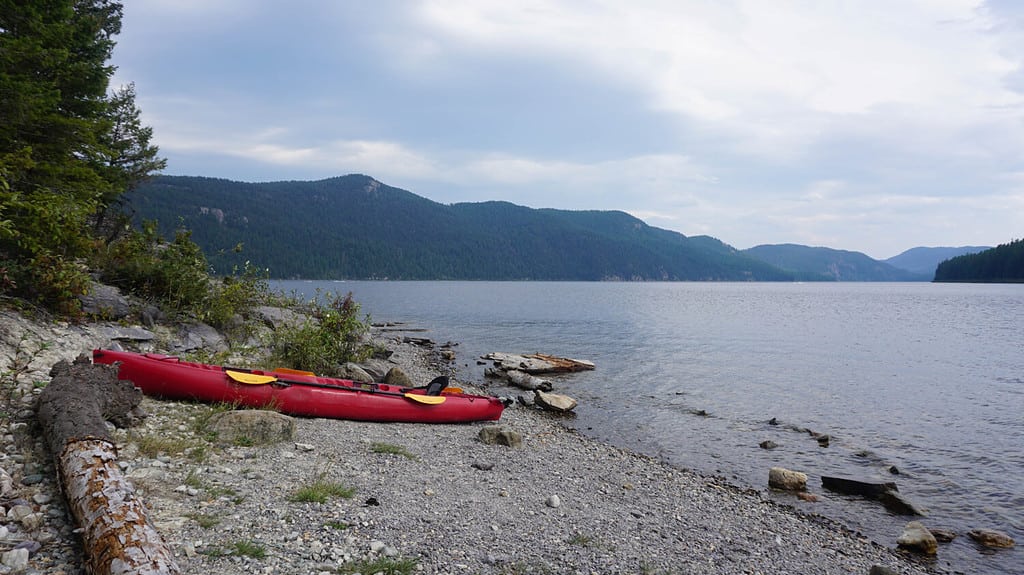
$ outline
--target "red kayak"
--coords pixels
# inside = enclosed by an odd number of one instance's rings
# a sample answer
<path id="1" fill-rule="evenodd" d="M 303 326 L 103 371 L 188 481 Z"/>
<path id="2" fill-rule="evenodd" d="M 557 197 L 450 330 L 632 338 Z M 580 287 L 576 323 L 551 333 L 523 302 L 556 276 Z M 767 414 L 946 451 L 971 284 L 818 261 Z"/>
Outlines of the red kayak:
<path id="1" fill-rule="evenodd" d="M 172 356 L 97 349 L 93 351 L 93 362 L 103 364 L 119 364 L 118 379 L 130 381 L 148 395 L 166 398 L 228 403 L 257 408 L 268 407 L 289 415 L 385 422 L 458 423 L 500 419 L 504 404 L 497 398 L 438 389 L 412 388 L 383 384 L 367 384 L 290 370 L 251 370 L 188 362 Z"/>

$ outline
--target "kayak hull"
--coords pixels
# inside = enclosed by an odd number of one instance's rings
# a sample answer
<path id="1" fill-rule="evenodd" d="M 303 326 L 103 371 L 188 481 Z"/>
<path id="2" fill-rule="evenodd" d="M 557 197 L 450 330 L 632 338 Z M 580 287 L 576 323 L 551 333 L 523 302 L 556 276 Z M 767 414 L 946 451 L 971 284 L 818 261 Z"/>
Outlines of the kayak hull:
<path id="1" fill-rule="evenodd" d="M 228 376 L 228 369 L 221 366 L 183 361 L 174 356 L 97 349 L 93 351 L 93 362 L 103 364 L 118 364 L 118 379 L 130 381 L 147 395 L 164 398 L 230 404 L 253 408 L 269 408 L 289 415 L 384 422 L 439 423 L 460 423 L 498 420 L 505 406 L 498 398 L 464 393 L 443 393 L 443 403 L 428 404 L 410 399 L 409 395 L 422 395 L 424 390 L 383 384 L 369 386 L 348 380 L 296 373 L 241 369 L 237 370 L 246 374 L 269 376 L 275 379 L 274 383 L 254 384 L 239 383 Z"/>

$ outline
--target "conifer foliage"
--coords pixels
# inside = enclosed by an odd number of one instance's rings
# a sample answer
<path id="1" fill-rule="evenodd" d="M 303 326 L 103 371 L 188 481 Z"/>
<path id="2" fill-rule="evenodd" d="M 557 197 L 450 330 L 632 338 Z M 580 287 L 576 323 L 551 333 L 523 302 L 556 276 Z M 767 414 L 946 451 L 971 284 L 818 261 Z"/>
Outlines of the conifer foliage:
<path id="1" fill-rule="evenodd" d="M 108 0 L 0 0 L 0 295 L 18 295 L 59 311 L 73 312 L 78 303 L 76 297 L 87 289 L 88 279 L 81 262 L 95 249 L 100 225 L 111 220 L 103 217 L 126 191 L 165 165 L 150 141 L 152 130 L 140 124 L 133 85 L 108 93 L 114 68 L 109 62 L 121 26 L 122 4 Z"/>

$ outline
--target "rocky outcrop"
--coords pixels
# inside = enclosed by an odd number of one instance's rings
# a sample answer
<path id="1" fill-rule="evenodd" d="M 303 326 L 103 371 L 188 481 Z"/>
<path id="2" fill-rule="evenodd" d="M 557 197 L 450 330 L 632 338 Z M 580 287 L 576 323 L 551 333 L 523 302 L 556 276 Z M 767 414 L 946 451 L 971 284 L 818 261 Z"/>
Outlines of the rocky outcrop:
<path id="1" fill-rule="evenodd" d="M 544 373 L 560 373 L 575 372 L 595 369 L 595 363 L 585 360 L 566 358 L 537 353 L 533 354 L 515 354 L 499 352 L 493 352 L 483 356 L 483 359 L 494 361 L 495 367 L 504 371 L 516 370 L 525 372 L 532 375 Z"/>

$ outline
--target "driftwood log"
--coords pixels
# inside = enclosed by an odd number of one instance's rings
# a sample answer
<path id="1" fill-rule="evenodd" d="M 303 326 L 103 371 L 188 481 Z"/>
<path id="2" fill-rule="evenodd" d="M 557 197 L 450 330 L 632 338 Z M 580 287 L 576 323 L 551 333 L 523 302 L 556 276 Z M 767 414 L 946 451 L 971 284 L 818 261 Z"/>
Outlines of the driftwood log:
<path id="1" fill-rule="evenodd" d="M 143 394 L 129 382 L 117 380 L 117 367 L 92 364 L 82 355 L 72 365 L 62 360 L 50 371 L 52 379 L 40 397 L 38 415 L 48 444 L 55 458 L 57 471 L 69 508 L 82 532 L 87 571 L 95 575 L 171 575 L 181 573 L 171 552 L 149 520 L 143 503 L 119 469 L 115 445 L 107 431 L 105 421 L 109 420 L 120 426 L 132 425 L 140 413 L 138 407 Z"/>

